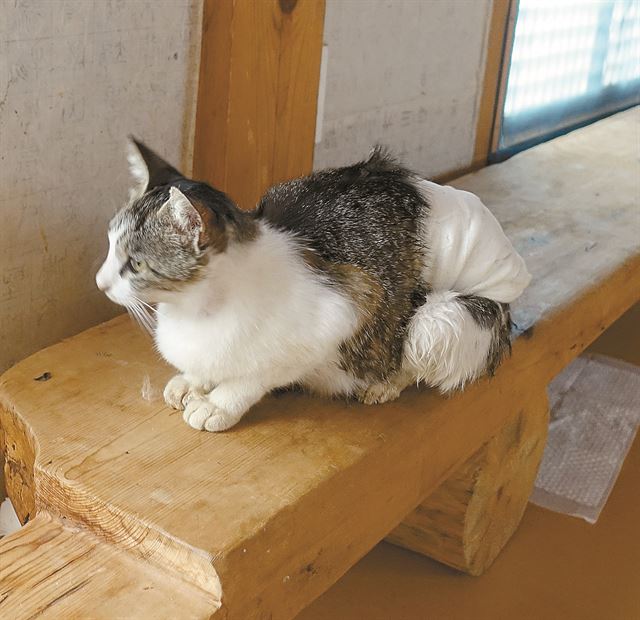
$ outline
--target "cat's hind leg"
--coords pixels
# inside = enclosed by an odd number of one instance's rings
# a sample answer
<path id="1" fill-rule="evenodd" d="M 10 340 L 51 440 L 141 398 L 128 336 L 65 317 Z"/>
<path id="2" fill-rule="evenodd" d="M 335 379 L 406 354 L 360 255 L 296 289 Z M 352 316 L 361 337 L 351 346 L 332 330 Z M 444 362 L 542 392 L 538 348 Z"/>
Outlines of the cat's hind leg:
<path id="1" fill-rule="evenodd" d="M 380 404 L 392 401 L 398 398 L 403 390 L 415 380 L 411 373 L 403 369 L 388 380 L 370 384 L 360 389 L 356 393 L 356 397 L 361 403 L 369 405 Z"/>
<path id="2" fill-rule="evenodd" d="M 510 352 L 510 336 L 511 324 L 508 306 L 486 298 L 446 291 L 429 294 L 424 304 L 418 308 L 409 325 L 404 354 L 406 369 L 414 374 L 415 379 L 446 392 L 459 388 L 487 373 L 492 374 L 505 356 Z"/>

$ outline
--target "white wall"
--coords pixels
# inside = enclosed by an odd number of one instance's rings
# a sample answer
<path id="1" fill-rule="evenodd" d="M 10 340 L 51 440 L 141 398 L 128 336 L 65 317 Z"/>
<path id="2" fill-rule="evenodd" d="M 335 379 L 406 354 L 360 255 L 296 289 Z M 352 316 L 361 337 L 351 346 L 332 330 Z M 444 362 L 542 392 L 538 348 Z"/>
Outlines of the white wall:
<path id="1" fill-rule="evenodd" d="M 106 249 L 106 224 L 126 196 L 128 182 L 124 152 L 126 134 L 131 132 L 143 138 L 178 165 L 190 161 L 200 38 L 201 0 L 97 1 L 30 0 L 26 1 L 0 0 L 0 370 L 30 353 L 121 311 L 96 290 L 92 277 Z"/>
<path id="2" fill-rule="evenodd" d="M 471 163 L 474 145 L 477 110 L 484 72 L 485 49 L 492 0 L 327 0 L 324 41 L 328 48 L 326 90 L 322 123 L 322 141 L 316 145 L 314 167 L 319 168 L 350 163 L 362 158 L 376 142 L 388 145 L 412 168 L 425 175 L 432 176 L 463 168 Z"/>

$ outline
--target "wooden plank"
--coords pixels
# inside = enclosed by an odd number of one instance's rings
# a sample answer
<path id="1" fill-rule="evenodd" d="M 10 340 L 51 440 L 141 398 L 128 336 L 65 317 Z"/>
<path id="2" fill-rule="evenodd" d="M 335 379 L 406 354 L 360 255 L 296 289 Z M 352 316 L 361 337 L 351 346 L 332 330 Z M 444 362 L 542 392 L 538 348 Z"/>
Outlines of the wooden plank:
<path id="1" fill-rule="evenodd" d="M 494 0 L 489 28 L 483 85 L 478 112 L 474 153 L 472 165 L 477 167 L 486 165 L 491 151 L 493 129 L 496 117 L 501 111 L 497 104 L 500 97 L 501 76 L 505 67 L 509 67 L 509 57 L 505 58 L 505 54 L 510 55 L 512 42 L 512 32 L 514 21 L 513 17 L 517 12 L 517 0 Z M 505 46 L 509 40 L 509 47 Z"/>
<path id="2" fill-rule="evenodd" d="M 273 153 L 276 136 L 276 123 L 281 15 L 278 5 L 272 1 L 240 1 L 233 4 L 231 63 L 229 69 L 230 88 L 227 115 L 228 132 L 225 156 L 225 173 L 223 190 L 229 193 L 243 209 L 251 209 L 269 185 L 273 174 Z M 196 140 L 204 139 L 196 128 Z M 209 144 L 215 149 L 215 141 Z"/>
<path id="3" fill-rule="evenodd" d="M 230 71 L 232 47 L 232 23 L 234 3 L 229 1 L 204 0 L 200 66 L 199 73 L 193 160 L 193 178 L 206 180 L 215 186 L 224 189 L 226 180 L 226 156 L 228 136 L 228 122 L 230 90 Z"/>
<path id="4" fill-rule="evenodd" d="M 322 48 L 325 5 L 324 0 L 281 0 L 279 4 L 282 8 L 281 35 L 277 96 L 277 103 L 272 175 L 269 185 L 307 174 L 312 171 Z"/>
<path id="5" fill-rule="evenodd" d="M 200 589 L 174 575 L 167 574 L 157 568 L 132 558 L 129 554 L 100 540 L 86 531 L 42 513 L 20 531 L 3 540 L 0 550 L 0 614 L 5 619 L 20 620 L 26 618 L 60 619 L 87 618 L 94 620 L 112 620 L 116 618 L 169 618 L 192 619 L 210 617 L 220 606 L 220 600 L 211 593 Z"/>
<path id="6" fill-rule="evenodd" d="M 252 208 L 265 190 L 275 182 L 311 172 L 312 165 L 325 0 L 236 0 L 230 3 L 205 0 L 201 64 L 194 151 L 194 176 L 208 181 L 229 194 L 244 209 Z"/>
<path id="7" fill-rule="evenodd" d="M 530 497 L 546 441 L 549 413 L 546 389 L 528 395 L 520 401 L 513 404 L 514 412 L 505 425 L 396 528 L 385 540 L 423 554 L 472 575 L 480 575 L 491 565 L 518 527 Z"/>
<path id="8" fill-rule="evenodd" d="M 515 312 L 520 331 L 513 356 L 490 381 L 485 379 L 454 398 L 445 399 L 429 390 L 407 390 L 398 401 L 378 407 L 367 407 L 291 394 L 265 399 L 239 426 L 224 434 L 195 433 L 161 402 L 160 389 L 172 371 L 159 362 L 149 340 L 122 317 L 41 352 L 14 367 L 0 379 L 0 425 L 22 434 L 35 457 L 33 476 L 23 476 L 9 488 L 32 487 L 11 499 L 35 503 L 18 507 L 21 514 L 57 513 L 140 561 L 207 591 L 220 579 L 223 606 L 219 613 L 228 618 L 289 618 L 327 588 L 414 509 L 505 424 L 513 413 L 503 403 L 524 402 L 640 296 L 640 241 L 636 233 L 638 161 L 634 136 L 638 121 L 637 109 L 588 127 L 460 180 L 459 185 L 475 190 L 489 203 L 526 259 L 535 279 Z M 157 393 L 150 401 L 142 399 L 139 392 L 146 377 Z M 132 611 L 143 605 L 142 594 L 131 598 Z M 48 381 L 33 381 L 47 371 L 52 375 Z M 153 617 L 167 617 L 162 606 Z M 20 469 L 29 470 L 28 453 Z"/>
<path id="9" fill-rule="evenodd" d="M 494 120 L 491 132 L 489 154 L 494 152 L 498 149 L 502 123 L 503 119 L 503 112 L 509 72 L 510 68 L 518 9 L 518 0 L 511 0 L 503 48 L 503 56 L 498 87 L 496 104 L 494 110 Z"/>
<path id="10" fill-rule="evenodd" d="M 0 460 L 3 464 L 3 478 L 5 482 L 8 497 L 12 498 L 18 517 L 23 524 L 35 515 L 35 491 L 34 474 L 36 439 L 30 435 L 29 428 L 19 416 L 11 415 L 4 416 L 0 406 Z"/>
<path id="11" fill-rule="evenodd" d="M 451 401 L 430 392 L 409 391 L 398 401 L 375 410 L 353 405 L 347 412 L 343 406 L 294 395 L 266 400 L 244 426 L 224 436 L 192 432 L 159 403 L 143 403 L 126 385 L 140 386 L 146 366 L 152 370 L 152 384 L 157 385 L 158 373 L 167 376 L 126 319 L 119 319 L 34 356 L 5 375 L 2 394 L 13 394 L 13 410 L 28 410 L 33 402 L 41 403 L 43 415 L 29 414 L 30 427 L 40 442 L 35 475 L 40 509 L 56 509 L 127 552 L 170 572 L 198 574 L 210 563 L 222 583 L 223 603 L 229 618 L 251 618 L 272 613 L 274 618 L 289 618 L 330 585 L 425 498 L 505 422 L 509 414 L 501 403 L 514 402 L 543 382 L 630 304 L 628 298 L 611 303 L 624 282 L 640 287 L 640 260 L 622 269 L 598 294 L 589 295 L 538 327 L 531 339 L 520 338 L 514 356 L 491 383 L 481 382 Z M 97 377 L 91 391 L 101 395 L 91 403 L 101 421 L 86 416 L 76 368 L 82 366 L 91 377 Z M 34 373 L 45 366 L 55 372 L 57 386 L 49 392 L 29 389 Z M 130 348 L 143 353 L 133 362 Z M 55 442 L 64 427 L 65 443 Z M 576 322 L 576 312 L 586 319 Z M 54 394 L 65 394 L 64 403 Z"/>

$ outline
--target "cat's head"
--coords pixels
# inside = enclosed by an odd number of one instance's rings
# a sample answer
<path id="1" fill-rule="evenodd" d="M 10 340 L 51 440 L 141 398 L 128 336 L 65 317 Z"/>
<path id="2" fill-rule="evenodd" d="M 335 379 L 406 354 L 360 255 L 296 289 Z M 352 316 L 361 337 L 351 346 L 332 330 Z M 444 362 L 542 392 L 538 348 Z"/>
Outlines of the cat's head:
<path id="1" fill-rule="evenodd" d="M 128 204 L 118 212 L 110 222 L 108 233 L 109 245 L 108 255 L 96 276 L 96 284 L 114 302 L 132 308 L 142 303 L 148 304 L 170 300 L 199 278 L 212 256 L 224 252 L 229 244 L 250 237 L 252 233 L 251 222 L 225 194 L 204 183 L 190 180 L 139 141 L 131 138 L 128 160 L 136 185 L 131 191 Z"/>

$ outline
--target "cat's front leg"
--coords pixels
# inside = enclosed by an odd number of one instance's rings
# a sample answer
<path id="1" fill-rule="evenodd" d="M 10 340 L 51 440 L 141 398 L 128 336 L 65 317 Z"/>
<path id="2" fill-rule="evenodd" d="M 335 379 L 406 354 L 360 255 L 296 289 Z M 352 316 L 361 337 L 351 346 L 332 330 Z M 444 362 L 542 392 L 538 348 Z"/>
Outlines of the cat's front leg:
<path id="1" fill-rule="evenodd" d="M 184 409 L 183 418 L 190 426 L 198 430 L 205 430 L 214 432 L 227 430 L 239 422 L 242 417 L 252 405 L 258 402 L 268 391 L 263 385 L 249 381 L 228 381 L 220 384 L 207 396 L 190 400 Z"/>
<path id="2" fill-rule="evenodd" d="M 191 400 L 204 398 L 206 393 L 212 389 L 213 385 L 208 385 L 182 374 L 179 374 L 170 379 L 165 388 L 163 394 L 165 402 L 174 409 L 183 410 Z"/>

